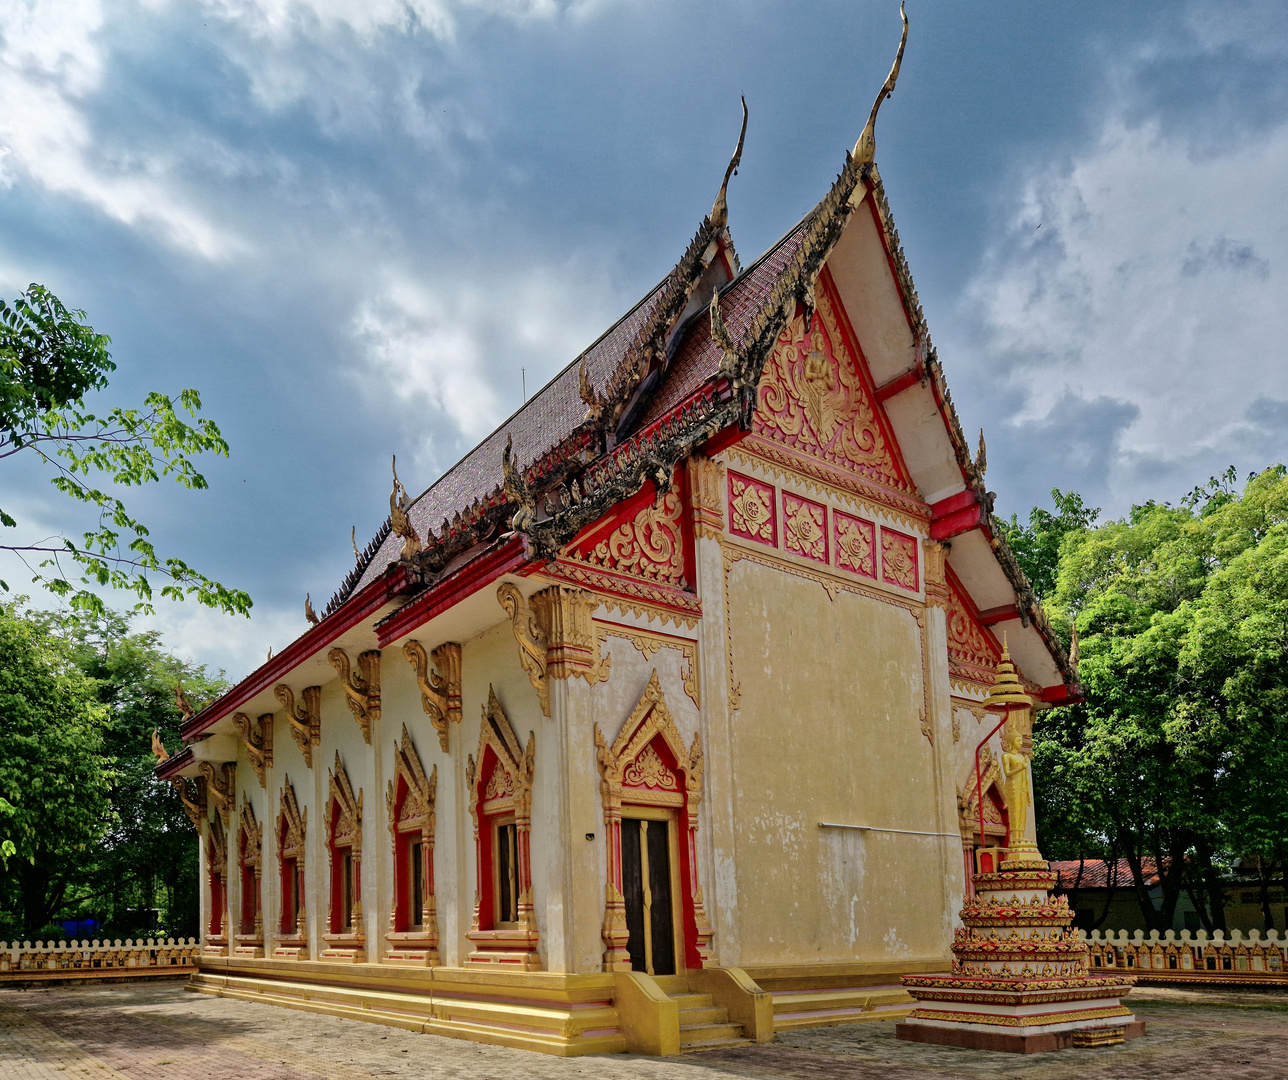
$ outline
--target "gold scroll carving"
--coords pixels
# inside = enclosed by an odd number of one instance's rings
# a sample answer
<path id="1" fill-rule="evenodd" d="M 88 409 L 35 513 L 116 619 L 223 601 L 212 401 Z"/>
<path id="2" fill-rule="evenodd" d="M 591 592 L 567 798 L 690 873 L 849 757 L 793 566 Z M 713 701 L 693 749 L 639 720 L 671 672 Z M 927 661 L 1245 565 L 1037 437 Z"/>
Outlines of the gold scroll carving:
<path id="1" fill-rule="evenodd" d="M 170 778 L 170 783 L 179 795 L 185 814 L 196 829 L 200 832 L 201 822 L 206 818 L 207 804 L 204 778 L 200 777 L 194 779 L 179 776 Z"/>
<path id="2" fill-rule="evenodd" d="M 230 829 L 235 805 L 236 767 L 235 762 L 226 762 L 218 765 L 208 761 L 200 761 L 197 767 L 206 784 L 207 797 L 216 808 L 225 830 Z"/>
<path id="3" fill-rule="evenodd" d="M 560 559 L 587 565 L 674 586 L 682 584 L 685 576 L 683 536 L 680 524 L 683 510 L 681 501 L 676 491 L 670 491 L 656 503 L 651 503 L 642 508 L 631 521 L 623 523 L 606 538 L 588 550 L 575 551 L 567 549 L 560 553 Z"/>
<path id="4" fill-rule="evenodd" d="M 334 647 L 328 653 L 328 661 L 339 674 L 342 687 L 350 710 L 363 733 L 364 740 L 369 744 L 371 723 L 379 719 L 381 708 L 380 677 L 380 650 L 370 650 L 360 653 L 357 658 L 357 671 L 353 671 L 349 658 L 342 648 Z"/>
<path id="5" fill-rule="evenodd" d="M 301 692 L 300 703 L 297 707 L 293 690 L 285 684 L 277 684 L 273 693 L 285 710 L 293 739 L 302 752 L 306 766 L 312 769 L 312 748 L 320 744 L 320 706 L 321 686 L 306 687 Z"/>
<path id="6" fill-rule="evenodd" d="M 511 582 L 503 582 L 498 588 L 498 601 L 511 619 L 513 632 L 518 645 L 520 662 L 538 696 L 542 712 L 546 717 L 550 716 L 549 685 L 547 675 L 547 641 L 545 634 L 519 588 Z"/>
<path id="7" fill-rule="evenodd" d="M 422 707 L 438 734 L 441 748 L 446 753 L 449 748 L 449 722 L 460 723 L 462 718 L 461 689 L 461 645 L 447 642 L 428 653 L 420 642 L 413 639 L 404 643 L 402 651 L 415 670 L 417 683 L 421 693 Z"/>
<path id="8" fill-rule="evenodd" d="M 233 715 L 232 722 L 245 749 L 249 762 L 257 777 L 260 787 L 264 789 L 266 782 L 266 769 L 272 765 L 273 729 L 273 713 L 264 714 L 254 721 L 246 714 L 238 712 Z"/>

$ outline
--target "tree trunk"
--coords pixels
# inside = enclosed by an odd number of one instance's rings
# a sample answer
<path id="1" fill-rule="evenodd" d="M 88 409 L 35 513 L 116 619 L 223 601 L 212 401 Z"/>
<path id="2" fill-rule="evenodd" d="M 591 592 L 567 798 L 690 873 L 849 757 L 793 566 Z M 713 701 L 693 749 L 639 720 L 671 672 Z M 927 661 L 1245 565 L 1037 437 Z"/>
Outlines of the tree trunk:
<path id="1" fill-rule="evenodd" d="M 1258 856 L 1259 891 L 1263 916 L 1263 928 L 1267 932 L 1275 928 L 1273 915 L 1270 904 L 1270 876 L 1264 860 L 1261 856 Z"/>

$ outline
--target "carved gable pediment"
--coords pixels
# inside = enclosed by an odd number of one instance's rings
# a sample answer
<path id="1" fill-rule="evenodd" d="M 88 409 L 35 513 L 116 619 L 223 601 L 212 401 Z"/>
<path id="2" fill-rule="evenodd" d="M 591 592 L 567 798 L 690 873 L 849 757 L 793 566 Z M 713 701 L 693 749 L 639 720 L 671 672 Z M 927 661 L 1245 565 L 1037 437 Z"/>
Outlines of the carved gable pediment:
<path id="1" fill-rule="evenodd" d="M 299 858 L 303 856 L 307 821 L 307 807 L 300 809 L 293 785 L 288 776 L 284 781 L 280 799 L 280 808 L 278 818 L 279 858 Z"/>
<path id="2" fill-rule="evenodd" d="M 433 833 L 437 780 L 436 764 L 428 777 L 425 772 L 408 730 L 404 723 L 401 741 L 395 745 L 395 778 L 387 783 L 386 803 L 390 829 L 395 832 L 419 830 L 427 835 Z"/>
<path id="3" fill-rule="evenodd" d="M 915 490 L 880 405 L 876 401 L 871 379 L 848 325 L 828 273 L 820 277 L 815 310 L 808 326 L 798 316 L 782 330 L 760 378 L 758 406 L 754 415 L 752 449 L 789 468 L 871 496 L 874 483 L 879 489 L 915 495 Z"/>
<path id="4" fill-rule="evenodd" d="M 517 818 L 528 818 L 531 805 L 531 790 L 535 758 L 535 734 L 530 732 L 527 747 L 523 748 L 493 689 L 489 686 L 489 703 L 482 711 L 477 757 L 471 754 L 467 759 L 466 776 L 469 788 L 471 813 L 477 818 L 481 798 L 486 814 L 513 811 Z M 480 783 L 481 770 L 486 769 L 489 760 L 492 764 L 484 785 Z"/>
<path id="5" fill-rule="evenodd" d="M 951 568 L 947 568 L 948 602 L 946 617 L 947 640 L 950 674 L 952 678 L 969 682 L 986 688 L 991 685 L 1001 654 L 1001 650 L 992 634 L 981 622 L 975 605 Z"/>
<path id="6" fill-rule="evenodd" d="M 642 696 L 610 748 L 596 724 L 594 736 L 606 807 L 620 806 L 623 800 L 680 806 L 687 790 L 691 813 L 700 799 L 702 753 L 699 738 L 695 735 L 692 747 L 686 749 L 666 702 L 655 668 Z M 683 786 L 677 771 L 684 772 Z"/>

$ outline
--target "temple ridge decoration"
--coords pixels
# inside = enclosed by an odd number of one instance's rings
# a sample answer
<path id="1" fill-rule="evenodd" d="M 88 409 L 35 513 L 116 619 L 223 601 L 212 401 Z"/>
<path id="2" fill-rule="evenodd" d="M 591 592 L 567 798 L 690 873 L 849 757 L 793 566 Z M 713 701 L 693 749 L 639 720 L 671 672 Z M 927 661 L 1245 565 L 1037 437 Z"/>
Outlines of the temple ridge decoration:
<path id="1" fill-rule="evenodd" d="M 312 768 L 312 748 L 320 744 L 321 734 L 320 700 L 321 686 L 308 686 L 301 691 L 300 702 L 297 707 L 293 689 L 284 683 L 274 687 L 274 694 L 285 710 L 293 740 L 302 752 L 306 766 Z"/>
<path id="2" fill-rule="evenodd" d="M 410 638 L 402 647 L 403 654 L 415 671 L 417 684 L 421 694 L 422 707 L 438 734 L 441 748 L 445 754 L 449 749 L 449 722 L 459 724 L 462 719 L 461 688 L 461 645 L 454 643 L 445 643 L 428 652 L 420 642 Z"/>
<path id="3" fill-rule="evenodd" d="M 246 752 L 247 758 L 257 777 L 260 787 L 264 788 L 266 784 L 266 769 L 272 766 L 273 758 L 273 713 L 260 715 L 254 722 L 244 713 L 233 714 L 232 721 Z"/>
<path id="4" fill-rule="evenodd" d="M 541 966 L 532 890 L 531 853 L 531 806 L 535 759 L 535 733 L 530 732 L 526 749 L 521 744 L 492 687 L 489 687 L 489 701 L 482 711 L 477 755 L 468 755 L 465 774 L 476 849 L 477 881 L 472 925 L 466 936 L 475 946 L 465 963 L 537 971 Z"/>
<path id="5" fill-rule="evenodd" d="M 380 650 L 366 650 L 357 656 L 357 671 L 353 670 L 347 653 L 339 647 L 333 647 L 327 654 L 328 661 L 337 672 L 350 710 L 363 733 L 364 742 L 371 743 L 371 723 L 379 719 L 381 708 L 380 673 Z"/>
<path id="6" fill-rule="evenodd" d="M 408 730 L 404 724 L 401 739 L 394 748 L 395 776 L 387 783 L 386 806 L 394 860 L 394 896 L 386 939 L 391 948 L 384 962 L 435 967 L 439 962 L 438 944 L 439 940 L 434 882 L 433 859 L 436 818 L 437 765 L 427 777 Z"/>

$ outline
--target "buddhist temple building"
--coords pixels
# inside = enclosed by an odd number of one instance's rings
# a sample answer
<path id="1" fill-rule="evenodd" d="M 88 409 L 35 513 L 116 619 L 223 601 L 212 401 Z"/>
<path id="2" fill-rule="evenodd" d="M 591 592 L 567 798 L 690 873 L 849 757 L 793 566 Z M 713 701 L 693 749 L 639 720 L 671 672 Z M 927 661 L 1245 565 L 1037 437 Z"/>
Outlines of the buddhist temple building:
<path id="1" fill-rule="evenodd" d="M 1018 685 L 1035 709 L 1078 699 L 1076 674 L 992 516 L 983 449 L 962 433 L 874 163 L 876 105 L 857 145 L 815 207 L 766 252 L 744 266 L 731 241 L 724 187 L 672 269 L 624 316 L 453 468 L 414 497 L 394 475 L 389 517 L 310 629 L 182 726 L 184 747 L 157 768 L 177 788 L 200 835 L 203 950 L 192 989 L 564 1055 L 632 1050 L 661 1054 L 744 1039 L 766 1041 L 787 1027 L 906 1016 L 914 1006 L 899 978 L 944 970 L 978 862 L 1026 838 L 1008 835 L 1013 815 L 1032 833 L 1032 808 L 1008 808 L 1004 753 L 1030 758 L 1032 712 L 1002 733 L 985 704 L 1006 641 Z"/>

